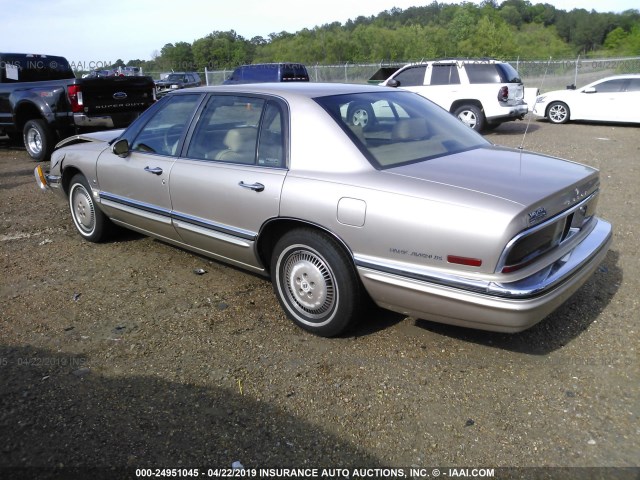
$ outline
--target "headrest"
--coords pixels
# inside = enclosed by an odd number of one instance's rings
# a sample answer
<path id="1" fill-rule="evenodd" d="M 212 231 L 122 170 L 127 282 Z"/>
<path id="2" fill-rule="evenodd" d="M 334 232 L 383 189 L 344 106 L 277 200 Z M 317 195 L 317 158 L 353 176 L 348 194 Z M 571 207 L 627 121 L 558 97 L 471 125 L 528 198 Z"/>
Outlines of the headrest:
<path id="1" fill-rule="evenodd" d="M 393 141 L 407 141 L 418 140 L 426 138 L 429 136 L 429 129 L 425 118 L 415 118 L 413 119 L 404 119 L 399 121 L 393 128 L 391 137 Z"/>

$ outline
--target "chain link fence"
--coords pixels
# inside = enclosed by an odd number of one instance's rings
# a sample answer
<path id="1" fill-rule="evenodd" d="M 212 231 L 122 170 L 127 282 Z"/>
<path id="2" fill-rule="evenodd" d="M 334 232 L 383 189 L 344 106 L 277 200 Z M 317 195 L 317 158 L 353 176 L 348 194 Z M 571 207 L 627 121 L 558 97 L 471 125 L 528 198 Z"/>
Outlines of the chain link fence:
<path id="1" fill-rule="evenodd" d="M 597 59 L 576 57 L 572 59 L 525 60 L 515 59 L 506 60 L 519 72 L 526 87 L 537 89 L 541 92 L 566 88 L 569 85 L 575 85 L 579 87 L 606 76 L 627 73 L 640 73 L 640 57 L 603 58 Z M 367 83 L 374 74 L 382 67 L 401 67 L 405 62 L 360 64 L 347 62 L 343 64 L 329 65 L 316 64 L 307 66 L 310 78 L 312 82 L 349 83 Z M 206 85 L 220 85 L 231 74 L 232 70 L 207 70 L 198 72 Z M 158 79 L 162 76 L 160 72 L 144 72 Z"/>

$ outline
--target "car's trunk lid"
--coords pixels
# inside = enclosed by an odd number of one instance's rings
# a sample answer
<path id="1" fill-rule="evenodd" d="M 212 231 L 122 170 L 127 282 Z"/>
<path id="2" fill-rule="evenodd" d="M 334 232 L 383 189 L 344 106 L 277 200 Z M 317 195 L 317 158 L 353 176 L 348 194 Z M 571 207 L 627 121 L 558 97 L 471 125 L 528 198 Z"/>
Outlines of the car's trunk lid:
<path id="1" fill-rule="evenodd" d="M 390 174 L 406 177 L 417 181 L 404 183 L 404 188 L 415 189 L 415 195 L 430 196 L 429 189 L 439 189 L 438 195 L 442 195 L 442 189 L 456 189 L 450 196 L 451 201 L 467 203 L 472 207 L 481 204 L 481 197 L 498 199 L 529 209 L 543 208 L 547 218 L 561 212 L 597 190 L 598 186 L 598 171 L 590 167 L 572 162 L 529 152 L 522 152 L 502 147 L 490 146 L 390 169 L 385 171 Z"/>

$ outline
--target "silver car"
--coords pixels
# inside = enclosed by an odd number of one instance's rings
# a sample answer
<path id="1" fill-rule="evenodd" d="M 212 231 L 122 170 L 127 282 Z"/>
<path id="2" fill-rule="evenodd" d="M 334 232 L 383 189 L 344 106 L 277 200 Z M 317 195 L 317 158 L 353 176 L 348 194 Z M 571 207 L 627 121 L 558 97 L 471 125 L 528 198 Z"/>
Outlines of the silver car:
<path id="1" fill-rule="evenodd" d="M 300 327 L 322 336 L 336 336 L 354 324 L 371 298 L 380 307 L 416 317 L 485 330 L 517 332 L 536 324 L 571 296 L 591 275 L 608 251 L 612 235 L 611 225 L 594 215 L 599 193 L 599 171 L 577 163 L 493 145 L 435 104 L 414 93 L 386 87 L 330 84 L 282 83 L 195 88 L 171 93 L 151 107 L 127 129 L 73 137 L 63 141 L 53 153 L 49 173 L 36 168 L 36 179 L 42 189 L 54 189 L 66 197 L 77 232 L 89 242 L 107 240 L 117 224 L 271 278 L 276 294 L 286 314 Z M 365 130 L 347 120 L 351 105 L 368 105 L 373 115 Z"/>

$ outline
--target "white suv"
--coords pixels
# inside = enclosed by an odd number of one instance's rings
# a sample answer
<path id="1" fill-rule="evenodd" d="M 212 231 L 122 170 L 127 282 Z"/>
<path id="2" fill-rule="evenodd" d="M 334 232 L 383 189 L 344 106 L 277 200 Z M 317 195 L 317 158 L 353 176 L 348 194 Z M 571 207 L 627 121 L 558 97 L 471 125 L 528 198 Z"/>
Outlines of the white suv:
<path id="1" fill-rule="evenodd" d="M 484 60 L 439 60 L 406 65 L 398 70 L 381 84 L 413 91 L 425 97 L 449 111 L 474 130 L 479 131 L 492 128 L 504 122 L 523 118 L 529 109 L 524 100 L 524 87 L 517 71 L 507 62 Z"/>

